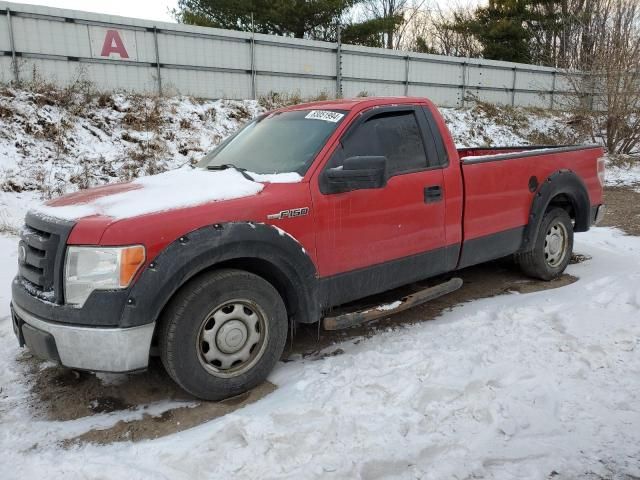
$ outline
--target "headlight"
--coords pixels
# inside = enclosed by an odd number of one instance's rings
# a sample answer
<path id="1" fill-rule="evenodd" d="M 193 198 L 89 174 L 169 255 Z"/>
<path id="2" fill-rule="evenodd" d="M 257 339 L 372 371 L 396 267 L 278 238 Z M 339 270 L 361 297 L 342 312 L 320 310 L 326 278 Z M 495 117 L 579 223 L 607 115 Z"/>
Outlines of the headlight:
<path id="1" fill-rule="evenodd" d="M 124 247 L 80 247 L 72 246 L 67 248 L 64 278 L 65 298 L 66 303 L 81 307 L 89 296 L 95 290 L 109 290 L 126 288 L 145 261 L 145 248 L 140 245 Z"/>

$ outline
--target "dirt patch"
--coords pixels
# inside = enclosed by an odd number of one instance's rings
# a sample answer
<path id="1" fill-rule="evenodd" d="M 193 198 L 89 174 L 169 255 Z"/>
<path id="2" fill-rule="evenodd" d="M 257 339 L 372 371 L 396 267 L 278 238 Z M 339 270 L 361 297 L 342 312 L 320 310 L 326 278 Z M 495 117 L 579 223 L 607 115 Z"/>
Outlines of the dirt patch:
<path id="1" fill-rule="evenodd" d="M 97 413 L 108 413 L 129 409 L 131 406 L 156 402 L 161 400 L 180 401 L 194 400 L 174 384 L 156 359 L 152 359 L 150 368 L 143 373 L 127 375 L 105 374 L 95 374 L 74 371 L 56 366 L 49 366 L 36 372 L 32 386 L 32 393 L 34 397 L 33 408 L 39 413 L 52 420 L 63 421 L 77 419 Z"/>
<path id="2" fill-rule="evenodd" d="M 640 194 L 634 188 L 626 187 L 609 187 L 605 189 L 605 195 L 606 213 L 602 223 L 603 226 L 613 226 L 623 229 L 627 234 L 640 236 Z"/>
<path id="3" fill-rule="evenodd" d="M 31 392 L 30 407 L 36 416 L 43 417 L 53 421 L 68 421 L 99 414 L 134 412 L 138 408 L 146 409 L 149 404 L 168 401 L 183 402 L 185 406 L 170 409 L 156 415 L 143 412 L 141 418 L 129 421 L 120 421 L 108 428 L 91 430 L 79 436 L 65 441 L 64 447 L 86 442 L 105 444 L 120 441 L 136 441 L 160 437 L 190 428 L 227 414 L 252 403 L 269 394 L 277 388 L 268 381 L 246 393 L 220 402 L 203 402 L 182 391 L 167 375 L 158 359 L 153 358 L 147 371 L 137 374 L 94 374 L 67 369 L 40 361 L 26 351 L 18 357 L 18 362 L 24 366 L 26 376 L 30 380 Z"/>
<path id="4" fill-rule="evenodd" d="M 128 422 L 120 421 L 110 428 L 98 430 L 98 429 L 91 430 L 77 437 L 65 441 L 63 445 L 67 447 L 87 442 L 105 444 L 120 441 L 137 441 L 157 438 L 188 429 L 222 416 L 255 402 L 275 390 L 275 386 L 269 382 L 265 382 L 252 390 L 236 397 L 230 398 L 220 402 L 204 402 L 192 407 L 184 407 L 168 410 L 159 415 L 153 416 L 145 413 L 142 419 Z"/>
<path id="5" fill-rule="evenodd" d="M 231 412 L 252 403 L 273 391 L 276 386 L 267 382 L 244 394 L 221 402 L 202 402 L 181 390 L 167 375 L 158 359 L 153 358 L 148 370 L 138 374 L 94 374 L 76 371 L 44 363 L 26 352 L 17 359 L 25 366 L 31 382 L 31 407 L 35 414 L 54 421 L 69 421 L 93 415 L 126 411 L 144 405 L 165 401 L 186 402 L 188 407 L 176 408 L 155 416 L 145 413 L 140 420 L 121 421 L 109 428 L 92 430 L 78 437 L 66 441 L 66 445 L 82 442 L 108 443 L 127 440 L 134 441 L 158 437 L 193 427 Z"/>

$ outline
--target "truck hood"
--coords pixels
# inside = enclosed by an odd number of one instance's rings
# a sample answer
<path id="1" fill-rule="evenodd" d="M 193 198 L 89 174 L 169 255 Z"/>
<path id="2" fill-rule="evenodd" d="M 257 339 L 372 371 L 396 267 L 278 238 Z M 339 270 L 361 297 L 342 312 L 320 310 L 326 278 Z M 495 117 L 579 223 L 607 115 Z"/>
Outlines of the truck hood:
<path id="1" fill-rule="evenodd" d="M 301 177 L 296 174 L 264 175 L 255 175 L 256 181 L 250 180 L 237 171 L 232 169 L 218 171 L 184 168 L 138 179 L 130 182 L 110 185 L 86 190 L 64 196 L 46 203 L 34 209 L 33 213 L 42 216 L 72 221 L 87 217 L 99 216 L 117 220 L 171 210 L 186 208 L 208 203 L 234 199 L 255 195 L 262 191 L 265 182 L 288 183 L 300 181 Z"/>

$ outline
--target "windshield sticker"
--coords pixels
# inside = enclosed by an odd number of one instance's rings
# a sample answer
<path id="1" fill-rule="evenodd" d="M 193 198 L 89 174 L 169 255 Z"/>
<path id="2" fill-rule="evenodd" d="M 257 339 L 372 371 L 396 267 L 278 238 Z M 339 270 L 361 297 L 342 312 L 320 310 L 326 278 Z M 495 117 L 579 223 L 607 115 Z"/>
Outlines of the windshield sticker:
<path id="1" fill-rule="evenodd" d="M 312 110 L 304 117 L 307 119 L 323 120 L 328 122 L 337 123 L 344 115 L 344 114 L 336 112 L 325 110 Z"/>

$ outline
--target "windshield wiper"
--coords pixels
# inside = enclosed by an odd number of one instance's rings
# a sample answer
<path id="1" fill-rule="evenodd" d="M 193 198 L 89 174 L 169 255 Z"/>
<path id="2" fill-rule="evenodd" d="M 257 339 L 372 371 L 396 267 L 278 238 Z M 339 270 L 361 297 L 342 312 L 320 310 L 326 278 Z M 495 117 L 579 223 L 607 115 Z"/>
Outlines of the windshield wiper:
<path id="1" fill-rule="evenodd" d="M 234 169 L 240 173 L 246 178 L 251 181 L 255 181 L 256 180 L 247 173 L 247 169 L 239 167 L 230 163 L 225 164 L 217 165 L 210 165 L 205 168 L 208 170 L 217 171 L 221 170 L 225 170 L 230 168 Z"/>

